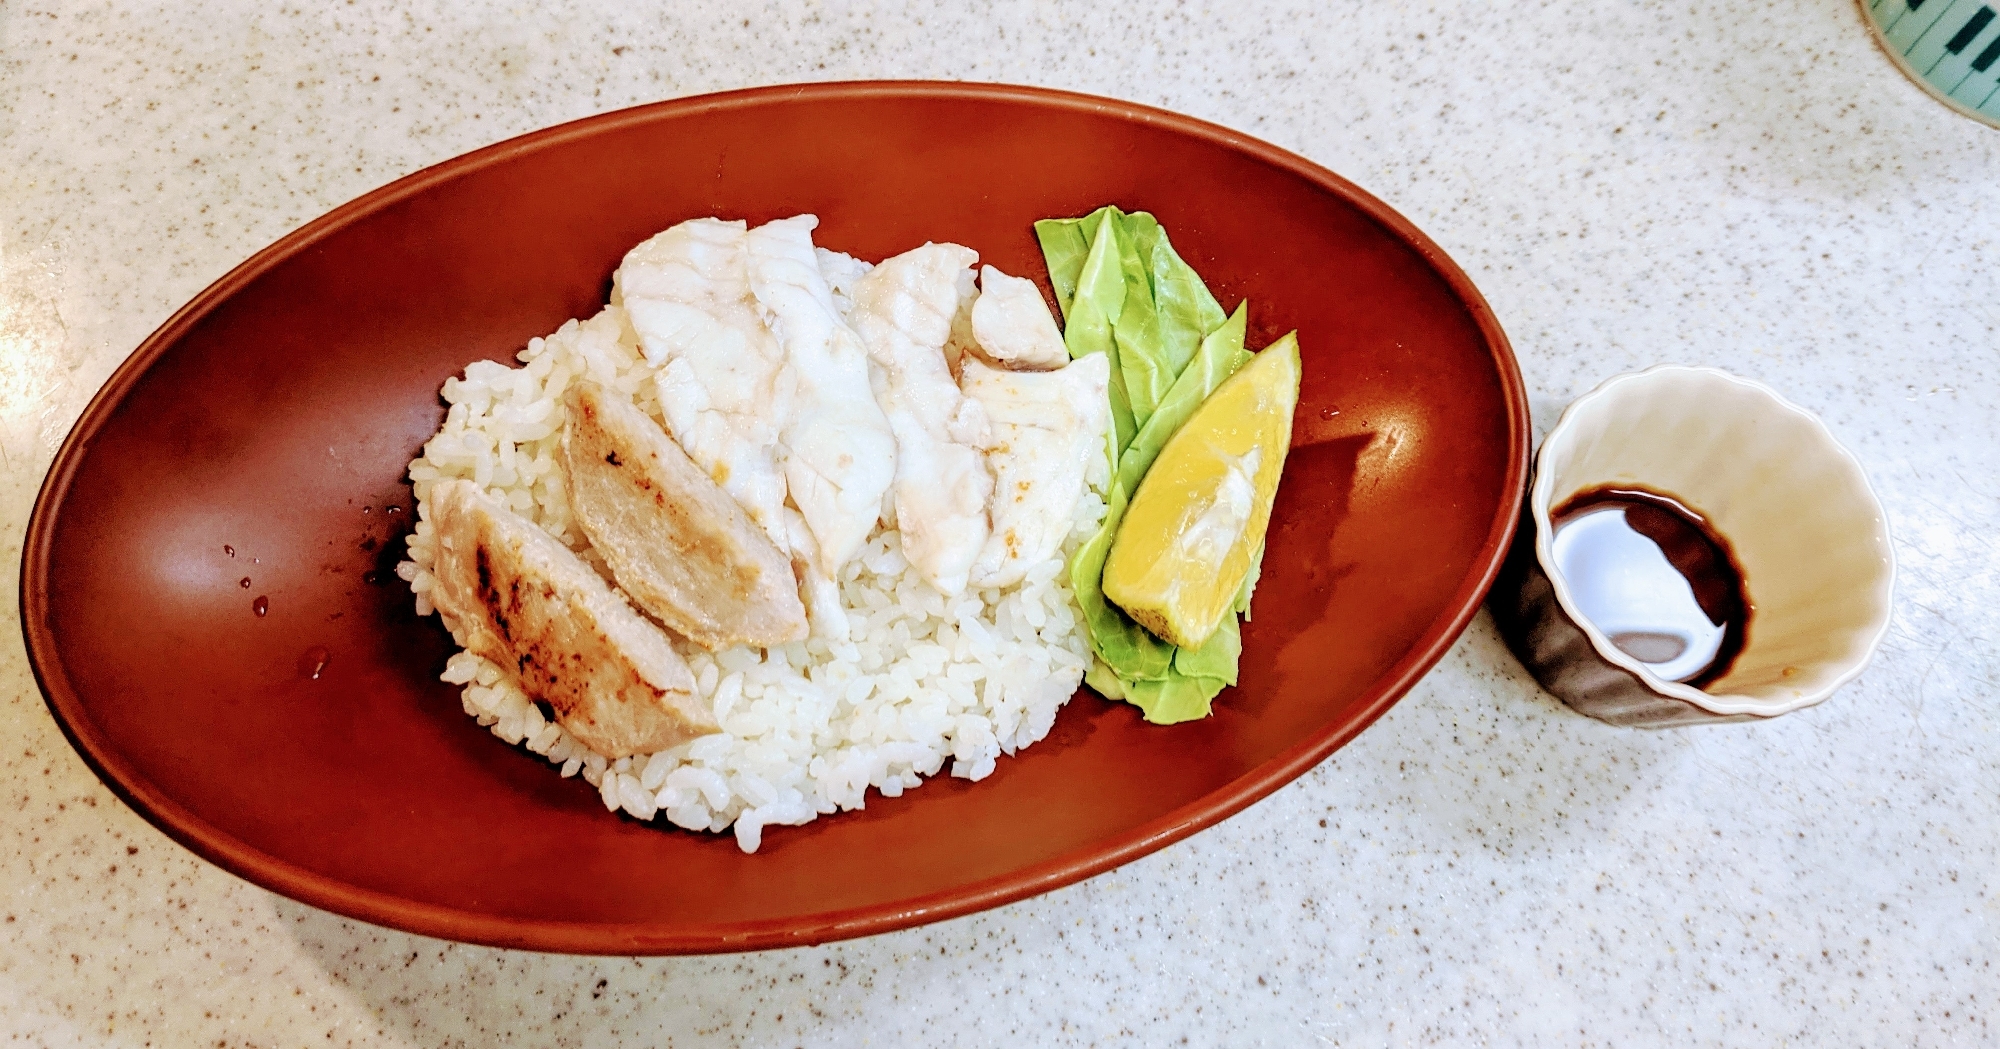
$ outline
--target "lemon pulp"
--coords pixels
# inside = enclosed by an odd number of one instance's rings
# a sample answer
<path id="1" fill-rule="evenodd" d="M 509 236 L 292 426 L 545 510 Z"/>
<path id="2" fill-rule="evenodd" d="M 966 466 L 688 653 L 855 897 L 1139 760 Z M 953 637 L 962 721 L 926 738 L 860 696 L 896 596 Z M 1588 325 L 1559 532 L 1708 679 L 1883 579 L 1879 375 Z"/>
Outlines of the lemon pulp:
<path id="1" fill-rule="evenodd" d="M 1145 475 L 1118 528 L 1105 565 L 1102 584 L 1104 595 L 1157 637 L 1187 649 L 1204 644 L 1228 615 L 1262 545 L 1289 442 L 1301 375 L 1297 340 L 1289 335 L 1259 353 L 1215 390 L 1170 439 Z"/>

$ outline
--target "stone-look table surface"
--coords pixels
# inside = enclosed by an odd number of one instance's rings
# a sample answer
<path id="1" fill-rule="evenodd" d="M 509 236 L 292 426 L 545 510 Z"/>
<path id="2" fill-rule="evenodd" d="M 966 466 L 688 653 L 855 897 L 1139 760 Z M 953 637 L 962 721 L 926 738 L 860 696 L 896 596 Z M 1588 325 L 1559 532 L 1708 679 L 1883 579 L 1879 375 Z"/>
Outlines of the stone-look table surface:
<path id="1" fill-rule="evenodd" d="M 254 251 L 330 208 L 413 170 L 519 133 L 640 102 L 749 85 L 818 79 L 957 78 L 1055 85 L 1167 107 L 1258 135 L 1347 175 L 1425 228 L 1481 286 L 1516 345 L 1539 428 L 1604 377 L 1663 361 L 1714 364 L 1767 382 L 1818 413 L 1864 462 L 1887 505 L 1901 570 L 1894 624 L 1872 668 L 1825 705 L 1769 723 L 1662 732 L 1615 729 L 1577 715 L 1536 688 L 1481 616 L 1438 668 L 1369 732 L 1295 783 L 1219 827 L 1099 878 L 989 913 L 865 941 L 739 957 L 598 960 L 472 948 L 370 927 L 271 895 L 192 857 L 118 803 L 66 745 L 29 676 L 11 596 L 0 609 L 0 1025 L 11 1044 L 59 1046 L 953 1045 L 1964 1045 L 2000 1043 L 2000 614 L 2000 134 L 1952 113 L 1906 82 L 1876 49 L 1850 0 L 1727 7 L 1678 3 L 990 3 L 971 15 L 895 3 L 133 4 L 0 0 L 0 583 L 12 595 L 27 512 L 56 446 L 102 379 L 171 311 Z"/>

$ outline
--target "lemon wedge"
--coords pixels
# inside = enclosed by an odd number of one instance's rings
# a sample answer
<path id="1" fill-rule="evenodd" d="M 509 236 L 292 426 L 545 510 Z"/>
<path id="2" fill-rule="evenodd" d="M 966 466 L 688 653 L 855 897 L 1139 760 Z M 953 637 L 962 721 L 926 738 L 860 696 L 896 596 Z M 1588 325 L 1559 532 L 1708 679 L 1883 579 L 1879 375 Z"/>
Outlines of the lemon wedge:
<path id="1" fill-rule="evenodd" d="M 1102 593 L 1157 637 L 1183 648 L 1197 648 L 1209 640 L 1233 605 L 1261 549 L 1290 438 L 1302 371 L 1296 337 L 1289 335 L 1263 350 L 1215 390 L 1168 441 L 1140 483 L 1121 522 L 1105 563 Z"/>

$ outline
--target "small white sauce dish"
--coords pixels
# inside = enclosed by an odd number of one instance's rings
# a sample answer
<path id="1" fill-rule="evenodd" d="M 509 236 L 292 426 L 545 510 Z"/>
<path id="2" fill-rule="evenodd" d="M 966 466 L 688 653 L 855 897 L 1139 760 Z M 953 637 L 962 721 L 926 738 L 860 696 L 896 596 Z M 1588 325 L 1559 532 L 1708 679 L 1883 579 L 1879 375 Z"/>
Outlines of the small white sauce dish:
<path id="1" fill-rule="evenodd" d="M 1516 654 L 1544 687 L 1583 714 L 1617 725 L 1656 727 L 1765 719 L 1818 704 L 1863 670 L 1888 627 L 1895 570 L 1886 517 L 1857 460 L 1837 443 L 1822 421 L 1765 386 L 1712 368 L 1665 365 L 1612 378 L 1568 406 L 1538 452 L 1524 520 L 1489 601 L 1497 623 Z M 1658 579 L 1578 586 L 1561 569 L 1578 563 L 1572 550 L 1557 551 L 1551 511 L 1582 492 L 1627 485 L 1669 494 L 1702 516 L 1733 552 L 1751 608 L 1743 648 L 1725 672 L 1700 689 L 1672 680 L 1690 668 L 1677 666 L 1711 641 L 1672 601 L 1663 602 L 1648 630 L 1680 636 L 1680 657 L 1645 663 L 1609 639 L 1628 624 L 1595 622 L 1587 612 L 1616 606 L 1603 586 L 1658 587 Z"/>

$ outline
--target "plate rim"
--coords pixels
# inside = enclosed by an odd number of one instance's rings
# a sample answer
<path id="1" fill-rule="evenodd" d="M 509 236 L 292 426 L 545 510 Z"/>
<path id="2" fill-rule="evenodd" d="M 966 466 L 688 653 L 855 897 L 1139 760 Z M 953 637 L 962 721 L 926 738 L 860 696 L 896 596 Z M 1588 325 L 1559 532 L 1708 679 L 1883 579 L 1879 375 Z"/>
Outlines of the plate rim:
<path id="1" fill-rule="evenodd" d="M 342 916 L 406 932 L 487 946 L 579 954 L 626 955 L 706 954 L 805 946 L 884 933 L 976 913 L 1070 885 L 1143 857 L 1229 818 L 1303 775 L 1372 725 L 1442 659 L 1477 615 L 1516 532 L 1529 469 L 1530 413 L 1518 361 L 1491 307 L 1454 260 L 1409 220 L 1353 182 L 1297 154 L 1218 124 L 1140 103 L 1043 87 L 954 81 L 888 80 L 779 84 L 676 98 L 601 113 L 538 129 L 440 161 L 363 194 L 284 234 L 196 294 L 135 348 L 96 392 L 67 434 L 37 492 L 23 541 L 18 601 L 28 662 L 47 706 L 71 746 L 113 794 L 174 841 L 229 873 L 284 896 Z M 212 309 L 269 270 L 368 215 L 493 164 L 628 125 L 801 100 L 820 102 L 888 98 L 961 99 L 1078 111 L 1160 126 L 1243 154 L 1316 184 L 1347 202 L 1418 253 L 1465 307 L 1492 355 L 1508 417 L 1508 450 L 1501 505 L 1467 576 L 1453 597 L 1454 611 L 1432 622 L 1416 644 L 1379 677 L 1359 718 L 1302 740 L 1216 790 L 1169 813 L 1116 835 L 1105 844 L 922 897 L 789 918 L 679 926 L 669 931 L 635 922 L 582 922 L 502 916 L 416 901 L 320 874 L 247 844 L 188 810 L 143 777 L 96 730 L 64 670 L 49 615 L 49 567 L 62 504 L 93 439 L 147 371 Z"/>

